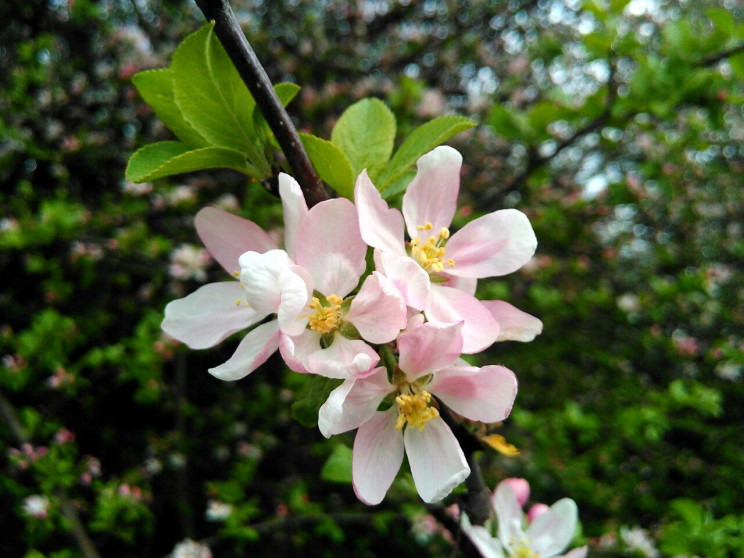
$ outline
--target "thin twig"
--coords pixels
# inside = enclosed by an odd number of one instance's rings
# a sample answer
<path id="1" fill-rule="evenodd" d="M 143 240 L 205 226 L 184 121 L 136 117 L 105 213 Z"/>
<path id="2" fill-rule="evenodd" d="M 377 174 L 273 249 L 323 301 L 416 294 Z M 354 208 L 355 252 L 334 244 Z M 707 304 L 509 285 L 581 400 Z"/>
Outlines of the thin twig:
<path id="1" fill-rule="evenodd" d="M 75 506 L 72 502 L 64 493 L 61 489 L 55 489 L 54 495 L 60 503 L 60 508 L 63 515 L 69 523 L 70 531 L 78 546 L 84 558 L 100 558 L 100 555 L 92 541 L 89 537 L 78 514 Z M 4 395 L 0 392 L 0 412 L 12 435 L 20 445 L 25 444 L 30 442 L 14 408 Z"/>
<path id="2" fill-rule="evenodd" d="M 703 59 L 700 63 L 700 66 L 705 67 L 709 67 L 714 65 L 724 59 L 729 58 L 737 54 L 744 52 L 744 44 L 740 44 L 729 49 Z"/>
<path id="3" fill-rule="evenodd" d="M 284 107 L 278 98 L 264 69 L 242 31 L 227 0 L 196 0 L 197 4 L 207 19 L 215 21 L 215 32 L 252 95 L 274 134 L 305 196 L 309 207 L 329 198 L 328 194 L 316 172 Z"/>

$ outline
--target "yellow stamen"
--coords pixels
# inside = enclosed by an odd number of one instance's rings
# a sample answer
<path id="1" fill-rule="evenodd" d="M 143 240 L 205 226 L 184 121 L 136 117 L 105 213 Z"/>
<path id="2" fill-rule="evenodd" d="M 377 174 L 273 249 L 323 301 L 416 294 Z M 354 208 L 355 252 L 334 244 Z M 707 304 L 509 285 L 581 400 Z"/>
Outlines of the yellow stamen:
<path id="1" fill-rule="evenodd" d="M 309 307 L 315 312 L 309 316 L 309 327 L 313 330 L 325 334 L 336 330 L 341 324 L 341 304 L 343 300 L 339 295 L 327 295 L 326 299 L 329 305 L 324 307 L 317 297 L 313 297 Z"/>
<path id="2" fill-rule="evenodd" d="M 433 228 L 433 224 L 431 222 L 427 222 L 423 225 L 419 225 L 416 227 L 417 229 L 422 231 L 425 230 L 430 230 Z"/>
<path id="3" fill-rule="evenodd" d="M 518 547 L 513 550 L 512 555 L 511 553 L 512 558 L 540 558 L 539 553 L 535 552 L 528 547 L 523 541 Z"/>
<path id="4" fill-rule="evenodd" d="M 426 422 L 432 419 L 439 417 L 439 411 L 434 407 L 429 405 L 431 401 L 431 394 L 426 391 L 422 391 L 412 394 L 402 394 L 396 397 L 395 401 L 399 409 L 399 414 L 396 421 L 396 429 L 402 429 L 406 424 L 410 427 L 416 427 L 422 430 Z"/>
<path id="5" fill-rule="evenodd" d="M 232 273 L 235 277 L 239 277 L 240 275 L 240 271 L 238 270 L 234 271 Z"/>
<path id="6" fill-rule="evenodd" d="M 436 236 L 430 235 L 423 243 L 421 238 L 417 237 L 411 239 L 410 244 L 411 255 L 427 273 L 438 273 L 443 272 L 445 265 L 452 267 L 456 264 L 452 258 L 445 259 L 446 253 L 445 245 L 450 236 L 448 228 L 442 227 L 438 232 Z M 433 226 L 429 221 L 425 224 L 416 226 L 417 230 L 422 231 L 432 230 Z"/>

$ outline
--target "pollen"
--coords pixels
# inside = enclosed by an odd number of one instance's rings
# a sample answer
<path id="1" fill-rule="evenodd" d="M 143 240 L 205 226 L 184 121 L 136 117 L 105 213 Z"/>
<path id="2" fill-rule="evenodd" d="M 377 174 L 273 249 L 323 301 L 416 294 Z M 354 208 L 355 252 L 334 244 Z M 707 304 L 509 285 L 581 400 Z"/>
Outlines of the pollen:
<path id="1" fill-rule="evenodd" d="M 523 541 L 519 546 L 514 549 L 511 555 L 514 558 L 540 558 L 539 553 L 535 552 L 528 547 Z"/>
<path id="2" fill-rule="evenodd" d="M 332 332 L 339 328 L 342 322 L 341 315 L 341 304 L 343 300 L 340 296 L 334 295 L 328 295 L 326 298 L 328 305 L 323 305 L 317 297 L 313 297 L 309 307 L 314 311 L 309 318 L 309 328 L 324 334 Z"/>
<path id="3" fill-rule="evenodd" d="M 406 423 L 410 427 L 416 427 L 420 430 L 423 430 L 425 423 L 432 419 L 439 417 L 439 412 L 435 407 L 430 406 L 431 400 L 431 394 L 425 390 L 420 392 L 409 394 L 402 394 L 396 397 L 395 401 L 398 406 L 399 412 L 396 422 L 396 429 L 401 430 Z"/>
<path id="4" fill-rule="evenodd" d="M 443 248 L 450 236 L 449 228 L 442 227 L 435 236 L 431 235 L 424 241 L 418 236 L 412 239 L 410 243 L 410 247 L 411 257 L 415 259 L 424 270 L 429 274 L 443 272 L 446 266 L 452 267 L 456 264 L 452 258 L 445 258 L 447 249 Z M 415 228 L 420 231 L 428 231 L 432 230 L 433 226 L 429 221 L 423 225 L 419 225 Z"/>

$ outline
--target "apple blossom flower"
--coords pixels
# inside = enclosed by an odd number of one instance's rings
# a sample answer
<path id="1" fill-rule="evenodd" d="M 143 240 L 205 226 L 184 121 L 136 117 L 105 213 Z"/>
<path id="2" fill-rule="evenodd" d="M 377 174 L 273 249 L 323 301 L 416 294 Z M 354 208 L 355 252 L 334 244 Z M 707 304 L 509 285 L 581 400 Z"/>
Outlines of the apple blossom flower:
<path id="1" fill-rule="evenodd" d="M 463 321 L 463 353 L 480 352 L 498 339 L 500 329 L 498 321 L 484 305 L 473 296 L 478 278 L 506 275 L 515 271 L 531 259 L 538 244 L 529 221 L 519 210 L 507 209 L 493 212 L 472 221 L 450 237 L 449 227 L 456 210 L 462 156 L 451 147 L 441 146 L 418 159 L 418 171 L 403 197 L 402 212 L 388 207 L 364 170 L 358 178 L 355 189 L 355 200 L 358 212 L 361 235 L 365 242 L 375 248 L 376 268 L 394 281 L 409 306 L 424 311 L 428 320 L 446 323 Z M 409 241 L 404 241 L 404 230 L 408 233 Z"/>
<path id="2" fill-rule="evenodd" d="M 174 548 L 171 554 L 171 558 L 212 558 L 212 554 L 210 548 L 207 546 L 187 538 L 177 544 Z"/>
<path id="3" fill-rule="evenodd" d="M 23 513 L 31 517 L 38 519 L 43 519 L 47 518 L 50 505 L 49 499 L 43 495 L 31 495 L 24 499 L 22 507 Z"/>
<path id="4" fill-rule="evenodd" d="M 347 380 L 333 391 L 319 411 L 319 428 L 325 437 L 358 428 L 353 450 L 352 473 L 355 493 L 365 503 L 371 505 L 381 502 L 394 479 L 406 452 L 417 489 L 423 500 L 430 503 L 441 500 L 469 475 L 470 470 L 457 440 L 448 426 L 440 416 L 434 397 L 457 413 L 472 420 L 487 422 L 499 422 L 509 415 L 517 390 L 516 379 L 511 371 L 501 366 L 472 367 L 458 359 L 462 348 L 462 322 L 450 324 L 428 322 L 400 335 L 397 341 L 399 361 L 390 383 L 385 367 L 380 367 Z M 391 402 L 389 410 L 377 411 L 382 402 Z"/>
<path id="5" fill-rule="evenodd" d="M 578 519 L 578 511 L 575 502 L 569 498 L 564 498 L 555 503 L 548 509 L 536 515 L 525 531 L 523 527 L 524 521 L 523 504 L 518 498 L 513 489 L 515 479 L 506 479 L 497 486 L 491 501 L 493 511 L 497 519 L 496 537 L 492 536 L 490 526 L 472 525 L 464 512 L 461 517 L 462 528 L 473 544 L 484 558 L 549 558 L 557 556 L 568 546 L 575 532 Z M 584 546 L 570 551 L 561 557 L 565 558 L 585 558 L 588 548 Z"/>

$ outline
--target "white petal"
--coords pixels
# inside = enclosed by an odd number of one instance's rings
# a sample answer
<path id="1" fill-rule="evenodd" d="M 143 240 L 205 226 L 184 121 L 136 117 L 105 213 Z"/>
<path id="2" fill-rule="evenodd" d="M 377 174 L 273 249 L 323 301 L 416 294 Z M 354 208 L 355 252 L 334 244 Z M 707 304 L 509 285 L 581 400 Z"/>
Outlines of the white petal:
<path id="1" fill-rule="evenodd" d="M 289 368 L 295 372 L 304 373 L 310 373 L 308 368 L 310 355 L 320 350 L 320 340 L 322 336 L 320 333 L 309 329 L 304 329 L 299 335 L 291 336 L 282 333 L 280 340 L 280 349 L 282 357 Z"/>
<path id="2" fill-rule="evenodd" d="M 231 334 L 258 322 L 265 316 L 246 306 L 244 302 L 244 292 L 238 281 L 225 282 L 206 284 L 186 297 L 171 302 L 166 306 L 164 319 L 161 326 L 167 334 L 184 343 L 193 349 L 201 349 L 214 346 Z"/>
<path id="3" fill-rule="evenodd" d="M 406 427 L 404 438 L 406 452 L 416 486 L 419 494 L 426 503 L 434 503 L 444 498 L 470 474 L 470 469 L 458 442 L 451 430 L 440 417 L 426 422 L 422 431 L 417 428 Z"/>
<path id="4" fill-rule="evenodd" d="M 364 240 L 369 246 L 405 256 L 404 239 L 404 226 L 403 217 L 397 209 L 389 208 L 379 192 L 368 177 L 366 170 L 363 170 L 357 179 L 355 189 L 355 202 L 358 212 L 360 232 Z"/>
<path id="5" fill-rule="evenodd" d="M 286 173 L 280 173 L 278 176 L 279 192 L 282 203 L 283 209 L 285 228 L 285 247 L 290 257 L 294 259 L 294 251 L 296 234 L 300 223 L 307 214 L 308 210 L 301 188 L 295 179 Z"/>
<path id="6" fill-rule="evenodd" d="M 349 340 L 337 333 L 331 345 L 324 349 L 320 349 L 309 355 L 307 368 L 312 373 L 332 378 L 346 379 L 361 373 L 367 372 L 379 362 L 379 357 L 375 351 L 362 340 Z"/>
<path id="7" fill-rule="evenodd" d="M 426 306 L 429 299 L 431 287 L 429 276 L 419 264 L 408 256 L 383 251 L 375 249 L 374 254 L 376 269 L 390 279 L 402 295 L 406 304 L 418 310 L 423 310 Z"/>
<path id="8" fill-rule="evenodd" d="M 406 306 L 402 297 L 398 290 L 390 280 L 378 272 L 373 272 L 364 282 L 359 292 L 352 301 L 349 311 L 344 318 L 356 327 L 363 339 L 376 344 L 388 343 L 394 340 L 406 325 Z"/>
<path id="9" fill-rule="evenodd" d="M 395 428 L 396 415 L 391 411 L 376 413 L 374 417 L 362 425 L 357 432 L 353 448 L 352 467 L 353 487 L 358 498 L 367 505 L 374 505 L 380 503 L 394 480 L 402 462 L 404 453 L 403 435 Z"/>
<path id="10" fill-rule="evenodd" d="M 564 498 L 553 504 L 548 511 L 537 517 L 529 527 L 526 534 L 534 551 L 547 558 L 557 555 L 568 546 L 575 532 L 578 518 L 578 510 L 574 501 L 569 498 Z"/>
<path id="11" fill-rule="evenodd" d="M 504 558 L 504 552 L 500 541 L 492 536 L 485 527 L 478 525 L 472 525 L 466 513 L 462 513 L 461 524 L 462 530 L 479 552 L 483 558 Z"/>
<path id="12" fill-rule="evenodd" d="M 498 523 L 498 537 L 507 548 L 510 548 L 512 544 L 519 545 L 524 535 L 522 528 L 523 515 L 522 509 L 509 483 L 501 481 L 497 486 L 492 499 L 492 506 L 496 514 Z"/>
<path id="13" fill-rule="evenodd" d="M 282 250 L 272 250 L 265 253 L 260 253 L 249 251 L 241 255 L 239 259 L 240 269 L 240 279 L 244 289 L 246 298 L 250 305 L 257 311 L 266 314 L 273 313 L 277 311 L 281 302 L 281 291 L 279 279 L 282 273 L 288 271 L 291 262 L 286 252 Z"/>
<path id="14" fill-rule="evenodd" d="M 220 366 L 209 369 L 209 373 L 222 380 L 231 381 L 240 379 L 248 375 L 266 361 L 278 348 L 279 340 L 279 332 L 277 320 L 273 320 L 257 327 L 248 333 L 238 346 L 232 357 Z"/>
<path id="15" fill-rule="evenodd" d="M 497 341 L 510 341 L 529 342 L 542 332 L 543 326 L 542 322 L 537 318 L 529 314 L 518 309 L 512 305 L 504 301 L 496 300 L 485 300 L 480 302 L 487 308 L 498 323 L 500 327 L 500 331 Z"/>

